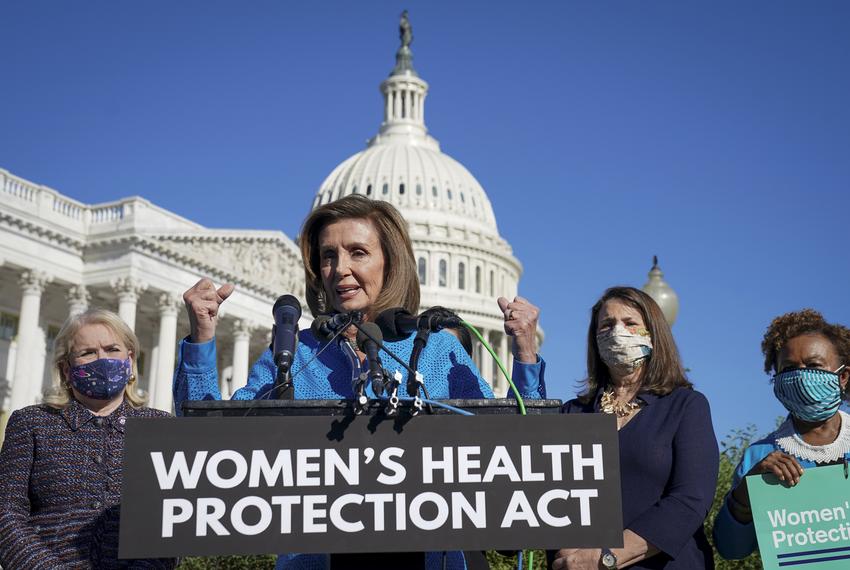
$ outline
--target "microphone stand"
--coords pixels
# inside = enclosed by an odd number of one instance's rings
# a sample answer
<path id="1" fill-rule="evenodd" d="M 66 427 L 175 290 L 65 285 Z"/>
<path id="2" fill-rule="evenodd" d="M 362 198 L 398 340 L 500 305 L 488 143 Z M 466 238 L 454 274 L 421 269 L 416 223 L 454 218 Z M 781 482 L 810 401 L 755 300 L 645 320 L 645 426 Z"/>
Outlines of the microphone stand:
<path id="1" fill-rule="evenodd" d="M 424 379 L 421 373 L 404 361 L 391 351 L 387 349 L 384 345 L 372 336 L 368 331 L 363 329 L 360 324 L 355 322 L 354 324 L 364 335 L 377 343 L 379 349 L 381 349 L 404 368 L 408 373 L 408 386 L 410 386 L 411 378 L 413 378 L 413 394 L 414 400 L 410 415 L 415 416 L 423 409 L 424 405 L 418 394 L 420 388 L 424 389 Z M 421 342 L 420 352 L 425 347 L 430 330 Z M 432 412 L 430 405 L 428 405 L 429 412 Z M 428 328 L 426 319 L 425 327 Z M 408 391 L 410 394 L 410 387 Z"/>
<path id="2" fill-rule="evenodd" d="M 294 354 L 290 354 L 288 358 L 284 358 L 279 355 L 274 355 L 275 364 L 277 365 L 277 369 L 275 381 L 275 399 L 284 400 L 294 400 L 294 386 L 290 372 L 291 366 L 294 359 Z M 274 339 L 277 327 L 273 325 L 272 338 Z M 272 348 L 274 345 L 274 340 L 272 340 Z M 283 354 L 289 354 L 287 351 Z"/>
<path id="3" fill-rule="evenodd" d="M 354 383 L 353 390 L 355 394 L 355 404 L 354 411 L 355 415 L 360 415 L 364 412 L 365 408 L 368 403 L 368 398 L 365 393 L 365 388 L 368 377 L 368 373 L 363 370 L 358 376 Z"/>
<path id="4" fill-rule="evenodd" d="M 276 395 L 275 399 L 282 400 L 294 400 L 294 385 L 291 376 L 290 371 L 288 367 L 278 366 L 275 382 L 276 387 Z"/>
<path id="5" fill-rule="evenodd" d="M 426 345 L 431 332 L 427 318 L 420 317 L 417 328 L 417 332 L 410 357 L 409 366 L 416 373 L 408 375 L 407 388 L 408 394 L 414 398 L 411 413 L 412 417 L 418 415 L 424 406 L 419 395 L 420 390 L 424 383 L 422 376 L 418 371 L 418 362 L 422 351 Z"/>
<path id="6" fill-rule="evenodd" d="M 401 372 L 396 369 L 388 383 L 390 390 L 390 394 L 387 405 L 385 409 L 385 414 L 389 417 L 397 416 L 399 403 L 398 391 L 402 377 Z"/>

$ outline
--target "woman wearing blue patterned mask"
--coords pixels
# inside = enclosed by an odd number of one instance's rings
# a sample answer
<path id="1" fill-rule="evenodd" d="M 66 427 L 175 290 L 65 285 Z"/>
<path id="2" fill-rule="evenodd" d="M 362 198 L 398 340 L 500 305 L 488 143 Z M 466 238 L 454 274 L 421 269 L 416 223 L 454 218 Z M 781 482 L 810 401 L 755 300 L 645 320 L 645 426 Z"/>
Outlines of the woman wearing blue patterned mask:
<path id="1" fill-rule="evenodd" d="M 45 403 L 14 411 L 9 420 L 0 457 L 0 565 L 6 569 L 173 568 L 177 561 L 173 559 L 118 560 L 119 509 L 125 422 L 127 418 L 168 416 L 163 412 L 143 407 L 144 401 L 136 391 L 138 339 L 117 314 L 100 308 L 69 318 L 57 335 L 54 344 L 55 391 L 45 397 Z"/>
<path id="2" fill-rule="evenodd" d="M 715 543 L 720 555 L 728 559 L 740 559 L 750 554 L 757 546 L 745 476 L 772 472 L 789 486 L 795 486 L 808 468 L 840 463 L 850 458 L 850 415 L 839 410 L 840 404 L 848 398 L 848 380 L 850 373 L 846 365 L 850 362 L 850 328 L 839 325 L 827 323 L 819 312 L 807 309 L 781 316 L 773 320 L 766 333 L 762 345 L 765 361 L 765 372 L 774 373 L 773 384 L 775 396 L 789 412 L 789 416 L 777 430 L 748 448 L 736 470 L 731 490 L 716 520 L 714 530 Z"/>

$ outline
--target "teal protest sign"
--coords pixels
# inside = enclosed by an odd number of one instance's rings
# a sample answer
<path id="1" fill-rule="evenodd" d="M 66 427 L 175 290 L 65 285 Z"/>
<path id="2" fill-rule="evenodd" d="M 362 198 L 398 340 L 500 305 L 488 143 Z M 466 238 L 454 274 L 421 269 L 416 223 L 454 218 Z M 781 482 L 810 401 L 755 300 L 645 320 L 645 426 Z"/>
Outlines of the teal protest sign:
<path id="1" fill-rule="evenodd" d="M 850 569 L 850 479 L 845 478 L 845 468 L 842 464 L 833 466 L 807 469 L 797 485 L 789 488 L 780 483 L 774 475 L 755 475 L 747 478 L 747 482 L 764 570 L 777 570 L 783 568 L 798 568 L 824 570 Z"/>

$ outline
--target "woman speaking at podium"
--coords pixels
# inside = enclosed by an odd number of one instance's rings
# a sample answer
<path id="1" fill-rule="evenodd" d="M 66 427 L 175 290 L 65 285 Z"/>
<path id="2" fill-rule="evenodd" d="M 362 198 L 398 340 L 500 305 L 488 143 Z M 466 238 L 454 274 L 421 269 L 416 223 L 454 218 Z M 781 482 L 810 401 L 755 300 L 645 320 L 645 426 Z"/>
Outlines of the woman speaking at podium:
<path id="1" fill-rule="evenodd" d="M 412 314 L 418 313 L 420 293 L 413 252 L 405 220 L 391 204 L 357 195 L 350 195 L 317 208 L 306 218 L 301 231 L 300 244 L 305 275 L 307 304 L 314 316 L 361 311 L 365 321 L 372 321 L 382 310 L 401 306 Z M 215 329 L 219 307 L 234 291 L 232 284 L 217 289 L 209 279 L 202 279 L 184 294 L 191 325 L 191 336 L 181 342 L 174 382 L 175 409 L 180 413 L 182 402 L 188 400 L 221 399 L 216 364 Z M 365 357 L 352 342 L 358 332 L 352 327 L 342 334 L 342 341 L 327 347 L 308 330 L 301 331 L 292 369 L 295 399 L 348 399 L 354 396 L 352 386 L 357 366 Z M 456 338 L 447 332 L 433 333 L 418 362 L 428 393 L 432 399 L 493 397 L 492 390 Z M 497 301 L 504 315 L 506 333 L 513 336 L 514 365 L 513 379 L 522 397 L 545 398 L 544 364 L 537 354 L 536 334 L 539 309 L 518 296 L 512 301 L 501 298 Z M 266 350 L 250 370 L 247 385 L 234 393 L 233 399 L 242 400 L 274 397 L 276 370 L 271 350 Z M 384 346 L 406 362 L 412 353 L 414 335 L 406 339 L 384 342 Z M 447 568 L 465 568 L 462 553 L 449 553 Z M 292 567 L 323 568 L 321 560 L 304 560 L 292 560 Z M 442 553 L 427 556 L 429 568 L 442 568 Z M 404 378 L 399 389 L 400 395 L 406 395 L 406 372 L 401 372 Z M 291 567 L 285 558 L 278 567 Z M 367 386 L 367 394 L 374 399 L 371 387 Z M 322 356 L 312 359 L 323 348 Z"/>

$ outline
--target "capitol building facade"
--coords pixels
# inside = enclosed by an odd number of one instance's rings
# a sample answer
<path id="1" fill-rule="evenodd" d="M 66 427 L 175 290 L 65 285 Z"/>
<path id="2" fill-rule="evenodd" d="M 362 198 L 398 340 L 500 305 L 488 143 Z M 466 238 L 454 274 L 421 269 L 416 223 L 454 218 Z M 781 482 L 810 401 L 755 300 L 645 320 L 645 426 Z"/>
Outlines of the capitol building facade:
<path id="1" fill-rule="evenodd" d="M 91 206 L 0 169 L 0 408 L 4 413 L 37 402 L 52 385 L 51 344 L 64 319 L 93 305 L 115 310 L 135 331 L 141 342 L 139 389 L 148 392 L 151 407 L 172 410 L 171 384 L 177 343 L 189 330 L 181 294 L 202 276 L 236 284 L 237 290 L 222 308 L 217 340 L 221 388 L 225 398 L 245 383 L 250 365 L 268 345 L 271 331 L 271 306 L 279 294 L 290 293 L 304 301 L 304 276 L 295 241 L 278 231 L 209 229 L 157 206 L 141 196 Z M 408 41 L 398 52 L 394 71 L 379 85 L 383 98 L 383 121 L 367 148 L 343 161 L 321 182 L 312 208 L 354 193 L 394 204 L 408 221 L 422 289 L 422 309 L 437 305 L 451 308 L 479 329 L 510 370 L 510 349 L 496 297 L 515 297 L 523 268 L 499 233 L 493 209 L 484 189 L 465 167 L 443 152 L 425 126 L 425 106 L 429 86 L 414 70 Z M 491 358 L 478 342 L 473 359 L 499 396 L 508 389 Z M 309 316 L 300 324 L 309 326 Z"/>

